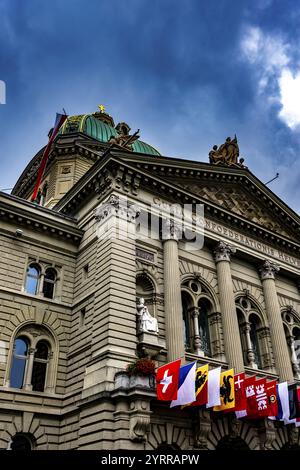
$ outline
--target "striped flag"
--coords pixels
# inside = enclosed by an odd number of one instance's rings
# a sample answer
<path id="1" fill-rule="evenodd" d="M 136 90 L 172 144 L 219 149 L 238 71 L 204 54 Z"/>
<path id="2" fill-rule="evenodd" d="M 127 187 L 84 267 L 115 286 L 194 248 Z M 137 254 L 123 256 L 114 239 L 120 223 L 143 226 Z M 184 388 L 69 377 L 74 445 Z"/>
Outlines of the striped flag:
<path id="1" fill-rule="evenodd" d="M 172 401 L 170 405 L 171 408 L 175 406 L 188 404 L 194 402 L 196 398 L 195 389 L 196 364 L 196 362 L 190 364 L 182 366 L 179 372 L 179 382 L 178 386 L 177 399 Z"/>
<path id="2" fill-rule="evenodd" d="M 32 203 L 36 200 L 39 188 L 45 169 L 49 154 L 51 146 L 52 143 L 58 132 L 60 128 L 67 118 L 68 116 L 65 114 L 60 114 L 56 113 L 56 119 L 53 131 L 50 137 L 42 158 L 38 172 L 36 183 L 32 197 Z"/>

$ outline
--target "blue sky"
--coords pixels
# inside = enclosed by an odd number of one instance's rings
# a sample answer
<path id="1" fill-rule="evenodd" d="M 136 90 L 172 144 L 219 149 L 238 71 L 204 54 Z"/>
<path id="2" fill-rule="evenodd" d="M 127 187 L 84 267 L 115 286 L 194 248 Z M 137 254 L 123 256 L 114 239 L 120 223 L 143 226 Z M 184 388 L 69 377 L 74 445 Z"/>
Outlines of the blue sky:
<path id="1" fill-rule="evenodd" d="M 164 155 L 208 161 L 208 153 L 213 145 L 223 143 L 227 136 L 237 134 L 241 155 L 245 157 L 247 166 L 264 182 L 272 178 L 278 170 L 280 177 L 268 186 L 295 210 L 300 210 L 300 2 L 293 0 L 129 0 L 25 0 L 0 0 L 0 79 L 6 83 L 6 104 L 0 104 L 0 189 L 11 187 L 29 160 L 47 141 L 47 134 L 54 121 L 55 113 L 64 107 L 69 114 L 96 112 L 98 103 L 103 103 L 116 122 L 125 121 L 134 129 L 141 128 L 141 138 L 157 147 Z"/>

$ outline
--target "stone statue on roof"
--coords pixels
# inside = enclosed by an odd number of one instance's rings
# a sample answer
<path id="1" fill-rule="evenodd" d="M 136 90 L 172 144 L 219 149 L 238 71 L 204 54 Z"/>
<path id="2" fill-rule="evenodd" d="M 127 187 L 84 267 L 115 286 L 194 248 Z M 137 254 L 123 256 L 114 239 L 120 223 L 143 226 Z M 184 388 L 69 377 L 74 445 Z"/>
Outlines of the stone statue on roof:
<path id="1" fill-rule="evenodd" d="M 209 159 L 211 164 L 217 165 L 222 164 L 220 165 L 233 166 L 243 166 L 244 159 L 240 159 L 238 162 L 239 152 L 239 148 L 236 135 L 232 140 L 231 137 L 227 137 L 226 142 L 219 146 L 214 145 L 213 149 L 209 152 Z"/>

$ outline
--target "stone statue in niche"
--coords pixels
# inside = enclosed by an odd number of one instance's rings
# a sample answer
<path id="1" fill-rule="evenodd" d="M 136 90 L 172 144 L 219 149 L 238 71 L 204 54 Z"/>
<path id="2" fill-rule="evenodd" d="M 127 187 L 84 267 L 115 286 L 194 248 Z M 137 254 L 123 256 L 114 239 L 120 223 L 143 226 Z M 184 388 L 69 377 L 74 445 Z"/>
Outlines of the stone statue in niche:
<path id="1" fill-rule="evenodd" d="M 157 319 L 152 316 L 149 311 L 147 306 L 145 304 L 145 300 L 142 298 L 139 299 L 139 303 L 137 306 L 138 328 L 138 332 L 149 332 L 158 334 L 158 326 Z"/>

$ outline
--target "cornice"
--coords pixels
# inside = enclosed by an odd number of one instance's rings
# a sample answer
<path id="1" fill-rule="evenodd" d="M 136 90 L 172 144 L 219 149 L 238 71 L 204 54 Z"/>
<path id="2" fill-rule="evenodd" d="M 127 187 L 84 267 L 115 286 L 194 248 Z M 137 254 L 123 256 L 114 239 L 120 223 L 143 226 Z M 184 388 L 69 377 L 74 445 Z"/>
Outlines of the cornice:
<path id="1" fill-rule="evenodd" d="M 101 157 L 101 151 L 105 151 L 105 146 L 100 142 L 97 144 L 94 140 L 88 141 L 86 135 L 79 133 L 74 134 L 69 134 L 65 136 L 58 136 L 54 143 L 49 155 L 45 171 L 45 175 L 48 173 L 55 159 L 65 157 L 71 157 L 78 154 L 94 162 Z M 33 189 L 36 179 L 37 172 L 45 147 L 43 147 L 32 159 L 25 168 L 14 187 L 11 194 L 21 197 L 28 198 Z"/>
<path id="2" fill-rule="evenodd" d="M 144 164 L 140 163 L 135 166 L 119 158 L 108 149 L 103 155 L 101 160 L 96 163 L 59 202 L 54 208 L 63 213 L 73 213 L 93 191 L 103 196 L 114 187 L 128 193 L 131 189 L 131 195 L 137 199 L 137 189 L 142 188 L 175 203 L 199 203 L 204 204 L 205 215 L 213 220 L 221 221 L 259 240 L 273 245 L 275 244 L 295 255 L 300 253 L 300 245 L 292 240 L 267 229 L 260 225 L 230 211 L 206 199 L 196 195 L 164 178 L 164 172 L 159 176 L 154 171 L 155 164 L 150 163 Z M 239 181 L 243 183 L 247 175 L 243 174 L 244 170 L 237 170 L 238 174 L 232 174 L 226 169 L 226 175 L 229 181 Z M 209 179 L 215 176 L 215 170 L 209 171 L 206 164 L 205 171 Z M 300 230 L 300 225 L 290 219 L 295 229 Z M 172 171 L 177 169 L 171 167 Z"/>
<path id="3" fill-rule="evenodd" d="M 8 221 L 17 225 L 18 227 L 23 226 L 34 229 L 36 231 L 47 233 L 55 237 L 62 238 L 73 243 L 78 244 L 83 236 L 84 232 L 77 227 L 77 223 L 75 219 L 65 215 L 37 205 L 17 197 L 0 192 L 0 220 Z"/>
<path id="4" fill-rule="evenodd" d="M 176 176 L 181 178 L 196 177 L 202 178 L 217 182 L 237 183 L 246 184 L 248 190 L 252 191 L 257 197 L 269 202 L 269 207 L 274 209 L 277 216 L 287 216 L 286 222 L 293 222 L 300 227 L 300 216 L 295 212 L 283 201 L 265 185 L 247 168 L 235 168 L 218 165 L 214 165 L 204 162 L 197 162 L 183 159 L 168 157 L 157 157 L 154 162 L 142 156 L 137 158 L 136 155 L 127 153 L 126 156 L 126 161 L 135 164 L 137 168 L 144 169 L 148 171 L 156 171 L 159 175 L 172 177 Z M 114 155 L 121 157 L 121 152 L 113 151 Z"/>

